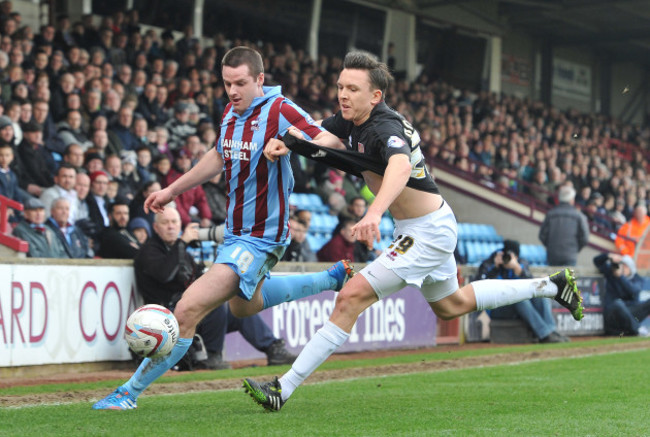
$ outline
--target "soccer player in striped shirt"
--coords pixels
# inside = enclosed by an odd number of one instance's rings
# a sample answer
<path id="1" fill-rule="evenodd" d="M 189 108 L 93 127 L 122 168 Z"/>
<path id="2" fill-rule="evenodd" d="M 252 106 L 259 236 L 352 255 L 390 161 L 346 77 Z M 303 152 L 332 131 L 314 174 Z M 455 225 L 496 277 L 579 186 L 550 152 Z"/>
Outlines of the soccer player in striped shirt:
<path id="1" fill-rule="evenodd" d="M 228 300 L 233 315 L 245 317 L 277 304 L 290 301 L 328 289 L 340 289 L 352 270 L 346 261 L 337 263 L 327 271 L 309 275 L 293 275 L 264 280 L 273 266 L 280 260 L 289 242 L 289 198 L 294 182 L 288 155 L 272 161 L 263 156 L 264 146 L 280 139 L 290 128 L 299 130 L 304 137 L 324 146 L 342 148 L 339 139 L 318 126 L 303 110 L 282 95 L 279 87 L 264 87 L 263 58 L 255 51 L 246 47 L 234 47 L 223 57 L 222 76 L 230 102 L 225 109 L 221 124 L 221 133 L 216 145 L 188 172 L 161 191 L 153 193 L 146 199 L 144 208 L 159 213 L 181 193 L 205 182 L 221 172 L 225 174 L 227 197 L 227 224 L 223 243 L 213 266 L 185 291 L 174 312 L 180 326 L 180 339 L 169 356 L 156 361 L 145 359 L 130 380 L 93 406 L 94 409 L 136 409 L 136 399 L 143 390 L 184 356 L 192 342 L 196 326 L 207 314 Z"/>

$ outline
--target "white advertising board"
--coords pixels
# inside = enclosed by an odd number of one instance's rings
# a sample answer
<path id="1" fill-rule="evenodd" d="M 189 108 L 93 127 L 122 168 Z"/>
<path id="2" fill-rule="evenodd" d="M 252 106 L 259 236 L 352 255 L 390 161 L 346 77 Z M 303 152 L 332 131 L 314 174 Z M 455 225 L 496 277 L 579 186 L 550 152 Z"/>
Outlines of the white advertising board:
<path id="1" fill-rule="evenodd" d="M 133 268 L 129 266 L 101 266 L 41 265 L 2 265 L 0 269 L 0 367 L 98 361 L 125 360 L 131 357 L 123 338 L 125 319 L 140 303 L 136 296 Z"/>

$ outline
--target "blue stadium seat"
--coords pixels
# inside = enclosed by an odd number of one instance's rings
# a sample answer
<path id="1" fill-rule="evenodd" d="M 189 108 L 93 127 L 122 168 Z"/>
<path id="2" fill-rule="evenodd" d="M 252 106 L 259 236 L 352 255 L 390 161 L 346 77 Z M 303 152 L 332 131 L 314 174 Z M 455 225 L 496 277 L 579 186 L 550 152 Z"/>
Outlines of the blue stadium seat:
<path id="1" fill-rule="evenodd" d="M 393 220 L 389 217 L 384 216 L 381 220 L 379 225 L 379 229 L 382 236 L 383 237 L 391 237 L 392 239 L 394 228 L 394 224 Z"/>
<path id="2" fill-rule="evenodd" d="M 325 221 L 326 219 L 324 215 L 320 213 L 313 213 L 312 215 L 310 227 L 309 232 L 313 234 L 321 233 L 323 232 L 327 232 L 327 225 Z"/>

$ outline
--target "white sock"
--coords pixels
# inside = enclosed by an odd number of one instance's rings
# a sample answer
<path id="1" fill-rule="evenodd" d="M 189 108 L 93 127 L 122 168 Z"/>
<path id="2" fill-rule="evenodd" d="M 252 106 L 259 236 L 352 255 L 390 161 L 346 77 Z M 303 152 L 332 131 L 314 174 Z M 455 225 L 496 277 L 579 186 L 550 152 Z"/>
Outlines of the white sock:
<path id="1" fill-rule="evenodd" d="M 305 346 L 293 364 L 291 369 L 279 379 L 282 390 L 281 394 L 283 401 L 286 401 L 300 384 L 312 373 L 335 351 L 347 340 L 350 334 L 346 332 L 330 321 L 327 321 L 322 328 L 318 330 Z"/>
<path id="2" fill-rule="evenodd" d="M 547 277 L 542 278 L 528 279 L 501 280 L 491 279 L 472 282 L 477 304 L 477 311 L 481 311 L 485 309 L 491 309 L 519 302 L 535 297 L 555 297 L 558 291 L 556 285 Z"/>

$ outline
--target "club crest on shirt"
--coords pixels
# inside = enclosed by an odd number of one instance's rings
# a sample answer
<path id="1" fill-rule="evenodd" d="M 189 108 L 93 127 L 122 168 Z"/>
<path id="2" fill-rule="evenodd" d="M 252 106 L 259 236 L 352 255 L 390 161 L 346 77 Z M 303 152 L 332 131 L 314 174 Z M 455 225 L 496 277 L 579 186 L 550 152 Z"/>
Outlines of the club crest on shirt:
<path id="1" fill-rule="evenodd" d="M 365 147 L 363 143 L 359 142 L 358 141 L 358 145 L 357 149 L 359 153 L 364 153 L 365 149 Z"/>
<path id="2" fill-rule="evenodd" d="M 403 140 L 396 136 L 390 136 L 387 142 L 387 146 L 393 148 L 400 148 L 402 147 L 406 144 Z"/>
<path id="3" fill-rule="evenodd" d="M 255 118 L 257 119 L 252 120 L 250 124 L 251 128 L 251 130 L 255 131 L 259 131 L 260 128 L 259 123 L 259 118 Z"/>

